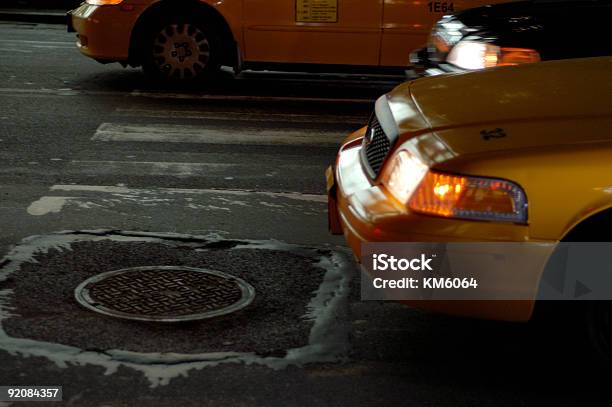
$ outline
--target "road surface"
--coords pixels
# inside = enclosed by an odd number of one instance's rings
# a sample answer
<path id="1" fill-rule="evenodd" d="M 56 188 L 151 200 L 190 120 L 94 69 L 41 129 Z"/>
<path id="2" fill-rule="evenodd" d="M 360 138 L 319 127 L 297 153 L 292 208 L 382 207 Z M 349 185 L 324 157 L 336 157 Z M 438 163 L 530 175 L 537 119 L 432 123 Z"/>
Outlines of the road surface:
<path id="1" fill-rule="evenodd" d="M 208 86 L 167 87 L 150 82 L 137 70 L 99 64 L 78 54 L 72 37 L 61 26 L 1 23 L 0 34 L 0 257 L 5 256 L 0 269 L 0 385 L 62 385 L 64 405 L 120 406 L 125 405 L 382 405 L 499 406 L 610 403 L 605 375 L 574 359 L 572 348 L 557 343 L 568 334 L 561 326 L 546 327 L 469 320 L 426 314 L 394 303 L 360 302 L 358 272 L 342 239 L 327 233 L 324 169 L 332 162 L 341 139 L 366 123 L 376 98 L 400 82 L 402 77 L 265 73 L 246 72 L 233 79 L 228 72 Z M 100 315 L 76 303 L 73 290 L 90 276 L 113 270 L 145 266 L 181 266 L 215 270 L 241 277 L 255 288 L 256 296 L 251 305 L 237 313 L 212 320 L 171 324 L 132 321 Z"/>

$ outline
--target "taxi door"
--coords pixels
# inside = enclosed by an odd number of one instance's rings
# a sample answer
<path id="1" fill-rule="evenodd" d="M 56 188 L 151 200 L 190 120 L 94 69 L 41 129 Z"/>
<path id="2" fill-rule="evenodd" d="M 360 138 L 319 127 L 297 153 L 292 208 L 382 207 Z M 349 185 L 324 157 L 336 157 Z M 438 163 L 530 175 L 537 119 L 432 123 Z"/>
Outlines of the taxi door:
<path id="1" fill-rule="evenodd" d="M 361 65 L 378 65 L 379 61 L 382 30 L 382 22 L 383 0 L 244 0 L 244 59 L 249 62 L 301 63 Z"/>
<path id="2" fill-rule="evenodd" d="M 384 0 L 384 7 L 383 28 L 381 48 L 381 66 L 409 66 L 409 55 L 411 51 L 425 45 L 431 28 L 443 15 L 452 13 L 463 9 L 476 7 L 484 5 L 503 2 L 509 0 L 440 0 L 436 1 L 422 0 Z"/>

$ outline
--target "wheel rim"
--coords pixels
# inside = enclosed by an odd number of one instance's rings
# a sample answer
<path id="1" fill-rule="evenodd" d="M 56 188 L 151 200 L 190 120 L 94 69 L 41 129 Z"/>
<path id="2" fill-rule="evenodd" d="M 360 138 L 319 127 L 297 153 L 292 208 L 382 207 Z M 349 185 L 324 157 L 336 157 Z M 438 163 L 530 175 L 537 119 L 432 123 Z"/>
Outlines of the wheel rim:
<path id="1" fill-rule="evenodd" d="M 206 35 L 197 27 L 191 24 L 171 24 L 164 27 L 155 38 L 153 45 L 153 53 L 154 61 L 157 66 L 160 73 L 167 77 L 173 77 L 179 79 L 184 79 L 196 77 L 208 64 L 210 59 L 210 46 Z"/>

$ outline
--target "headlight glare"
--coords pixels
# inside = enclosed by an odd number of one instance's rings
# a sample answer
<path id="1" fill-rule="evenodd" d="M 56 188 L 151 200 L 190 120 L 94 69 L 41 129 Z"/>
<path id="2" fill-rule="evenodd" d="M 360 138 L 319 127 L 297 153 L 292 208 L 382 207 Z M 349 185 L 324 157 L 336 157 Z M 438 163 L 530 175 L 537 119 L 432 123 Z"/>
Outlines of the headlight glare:
<path id="1" fill-rule="evenodd" d="M 415 190 L 419 183 L 423 179 L 429 167 L 407 150 L 402 150 L 395 154 L 389 163 L 389 170 L 385 182 L 387 188 L 401 203 L 406 204 Z"/>
<path id="2" fill-rule="evenodd" d="M 471 70 L 476 70 L 498 66 L 516 65 L 520 64 L 537 62 L 541 60 L 538 52 L 532 49 L 500 47 L 492 44 L 483 42 L 466 40 L 458 43 L 453 47 L 447 57 L 447 61 L 461 68 Z"/>
<path id="3" fill-rule="evenodd" d="M 461 68 L 471 70 L 476 70 L 496 66 L 498 61 L 499 47 L 491 44 L 473 41 L 461 41 L 454 46 L 447 57 L 447 61 Z"/>
<path id="4" fill-rule="evenodd" d="M 108 5 L 116 5 L 121 3 L 125 0 L 86 0 L 86 3 L 92 5 L 101 5 L 99 6 Z"/>
<path id="5" fill-rule="evenodd" d="M 516 184 L 507 180 L 462 176 L 441 173 L 429 170 L 408 202 L 409 208 L 415 212 L 446 217 L 480 220 L 507 221 L 519 223 L 525 223 L 527 219 L 527 203 L 524 191 Z"/>

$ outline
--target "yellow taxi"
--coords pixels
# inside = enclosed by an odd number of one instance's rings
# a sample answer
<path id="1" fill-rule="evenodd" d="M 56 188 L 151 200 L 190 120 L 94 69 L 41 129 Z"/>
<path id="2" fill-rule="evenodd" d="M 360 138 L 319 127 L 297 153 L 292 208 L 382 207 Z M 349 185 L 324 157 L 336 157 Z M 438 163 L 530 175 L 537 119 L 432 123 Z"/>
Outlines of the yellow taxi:
<path id="1" fill-rule="evenodd" d="M 332 233 L 343 234 L 357 259 L 361 258 L 362 242 L 522 242 L 611 241 L 612 211 L 612 56 L 494 68 L 488 71 L 423 78 L 403 84 L 377 100 L 369 125 L 349 136 L 341 147 L 334 166 L 327 170 L 330 228 Z M 534 314 L 535 298 L 518 301 L 415 301 L 408 304 L 445 313 L 509 321 L 529 321 Z M 608 315 L 605 325 L 612 328 L 612 314 L 608 306 L 599 312 Z M 612 356 L 612 333 L 610 329 L 607 345 Z"/>
<path id="2" fill-rule="evenodd" d="M 69 13 L 68 29 L 78 33 L 78 46 L 82 53 L 101 62 L 119 62 L 125 65 L 140 66 L 156 76 L 183 79 L 204 76 L 213 72 L 223 65 L 232 67 L 237 71 L 244 69 L 310 70 L 315 65 L 326 65 L 333 70 L 360 67 L 404 67 L 408 64 L 409 52 L 426 41 L 431 26 L 445 13 L 479 5 L 500 2 L 500 0 L 454 0 L 432 1 L 395 0 L 95 0 L 86 0 L 81 6 Z"/>

